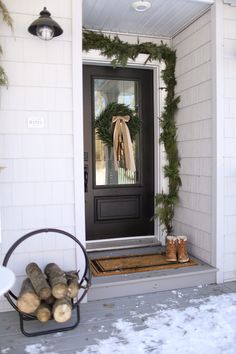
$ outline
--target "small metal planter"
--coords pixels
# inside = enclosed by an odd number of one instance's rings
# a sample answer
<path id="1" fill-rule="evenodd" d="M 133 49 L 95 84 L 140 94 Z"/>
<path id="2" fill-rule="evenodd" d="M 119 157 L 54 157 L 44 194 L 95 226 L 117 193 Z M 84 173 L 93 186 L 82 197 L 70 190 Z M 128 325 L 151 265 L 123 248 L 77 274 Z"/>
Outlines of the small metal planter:
<path id="1" fill-rule="evenodd" d="M 48 324 L 41 324 L 44 328 L 43 330 L 29 331 L 25 329 L 25 322 L 37 320 L 38 321 L 35 315 L 27 314 L 20 311 L 16 305 L 17 297 L 12 291 L 9 291 L 4 295 L 13 308 L 19 313 L 20 323 L 20 328 L 22 333 L 26 336 L 30 337 L 54 333 L 67 331 L 75 328 L 79 324 L 80 320 L 80 312 L 79 305 L 85 296 L 88 291 L 91 284 L 91 275 L 89 259 L 86 251 L 84 247 L 76 237 L 65 231 L 57 229 L 51 228 L 47 228 L 43 229 L 40 229 L 26 234 L 19 239 L 11 246 L 6 255 L 3 261 L 2 265 L 7 266 L 9 260 L 12 254 L 17 247 L 24 241 L 29 238 L 38 234 L 45 233 L 57 233 L 65 236 L 71 239 L 81 248 L 84 258 L 85 263 L 85 267 L 84 272 L 79 283 L 79 288 L 82 289 L 82 293 L 76 301 L 72 300 L 72 307 L 73 309 L 72 316 L 74 315 L 75 319 L 71 324 L 67 326 L 61 325 L 55 322 L 57 326 L 54 328 L 46 328 Z M 53 319 L 48 322 L 54 321 Z"/>

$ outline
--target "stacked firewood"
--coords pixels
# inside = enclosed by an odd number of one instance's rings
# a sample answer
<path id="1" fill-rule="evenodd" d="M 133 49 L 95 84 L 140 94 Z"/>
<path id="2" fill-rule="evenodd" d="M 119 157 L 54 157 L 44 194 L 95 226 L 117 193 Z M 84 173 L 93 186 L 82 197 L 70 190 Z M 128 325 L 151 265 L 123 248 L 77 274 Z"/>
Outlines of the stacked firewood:
<path id="1" fill-rule="evenodd" d="M 26 273 L 28 277 L 23 281 L 20 293 L 17 300 L 17 306 L 20 311 L 29 314 L 34 314 L 40 322 L 46 322 L 52 318 L 57 322 L 62 323 L 67 321 L 71 318 L 72 312 L 72 307 L 73 299 L 77 297 L 79 289 L 79 284 L 78 273 L 74 271 L 64 272 L 56 263 L 50 263 L 45 267 L 44 274 L 36 263 L 29 263 L 26 268 Z"/>

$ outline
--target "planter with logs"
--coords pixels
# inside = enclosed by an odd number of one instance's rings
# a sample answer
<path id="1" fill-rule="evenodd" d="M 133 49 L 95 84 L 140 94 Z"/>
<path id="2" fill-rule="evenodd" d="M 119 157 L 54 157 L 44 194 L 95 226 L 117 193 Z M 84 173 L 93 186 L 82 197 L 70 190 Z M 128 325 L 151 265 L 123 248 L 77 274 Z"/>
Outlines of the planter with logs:
<path id="1" fill-rule="evenodd" d="M 49 228 L 47 229 L 42 229 L 31 232 L 23 236 L 13 244 L 7 253 L 3 261 L 3 266 L 7 266 L 9 260 L 17 246 L 30 237 L 40 234 L 53 234 L 57 233 L 70 238 L 77 243 L 81 249 L 84 257 L 85 269 L 80 279 L 78 275 L 80 271 L 74 270 L 66 271 L 60 268 L 59 264 L 49 263 L 43 270 L 39 265 L 34 262 L 29 263 L 25 268 L 26 276 L 21 285 L 20 291 L 17 297 L 11 290 L 4 295 L 15 310 L 19 313 L 20 321 L 20 328 L 23 334 L 29 337 L 65 331 L 75 328 L 79 323 L 80 319 L 79 304 L 86 294 L 91 284 L 91 274 L 88 256 L 84 247 L 77 238 L 65 231 L 56 229 Z M 35 331 L 29 331 L 25 329 L 26 321 L 36 320 L 44 326 Z M 45 325 L 50 320 L 55 320 L 55 328 L 46 328 Z M 71 323 L 65 327 L 64 325 L 67 322 Z"/>

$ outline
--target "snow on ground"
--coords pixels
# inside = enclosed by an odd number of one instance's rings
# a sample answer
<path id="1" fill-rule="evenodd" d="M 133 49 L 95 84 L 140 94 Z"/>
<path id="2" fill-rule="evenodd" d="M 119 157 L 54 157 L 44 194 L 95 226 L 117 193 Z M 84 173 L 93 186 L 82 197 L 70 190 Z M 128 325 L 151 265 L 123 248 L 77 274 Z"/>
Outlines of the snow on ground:
<path id="1" fill-rule="evenodd" d="M 211 296 L 207 298 L 193 301 L 194 307 L 188 307 L 184 309 L 162 309 L 148 316 L 145 314 L 142 326 L 120 319 L 113 324 L 113 329 L 109 338 L 104 340 L 97 340 L 97 344 L 89 346 L 84 350 L 76 353 L 91 354 L 89 353 L 104 354 L 142 354 L 146 353 L 159 354 L 226 354 L 236 354 L 236 294 L 226 294 L 218 296 Z M 137 310 L 136 317 L 141 317 Z M 135 313 L 131 314 L 135 319 Z"/>
<path id="2" fill-rule="evenodd" d="M 9 347 L 1 349 L 1 354 L 7 354 L 10 350 L 10 348 Z"/>
<path id="3" fill-rule="evenodd" d="M 39 343 L 36 344 L 28 345 L 25 347 L 25 353 L 32 354 L 59 354 L 51 351 L 50 350 L 54 348 L 52 346 L 50 347 L 43 345 Z"/>

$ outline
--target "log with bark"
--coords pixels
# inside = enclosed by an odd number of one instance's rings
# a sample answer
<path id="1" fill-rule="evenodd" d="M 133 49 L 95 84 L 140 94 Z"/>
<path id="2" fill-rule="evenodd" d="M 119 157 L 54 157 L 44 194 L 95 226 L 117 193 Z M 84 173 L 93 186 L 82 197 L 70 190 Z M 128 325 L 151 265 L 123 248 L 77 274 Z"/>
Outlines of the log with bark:
<path id="1" fill-rule="evenodd" d="M 52 295 L 57 299 L 61 299 L 66 296 L 68 288 L 67 285 L 67 281 L 66 277 L 65 272 L 61 270 L 59 266 L 54 263 L 51 263 L 46 266 L 45 270 L 45 274 L 47 275 L 51 288 L 52 292 Z"/>
<path id="2" fill-rule="evenodd" d="M 70 272 L 66 272 L 67 284 L 68 285 L 67 296 L 71 297 L 69 298 L 73 298 L 77 297 L 79 289 L 79 281 L 78 272 L 76 271 L 68 271 Z"/>
<path id="3" fill-rule="evenodd" d="M 61 323 L 68 321 L 71 317 L 72 313 L 72 304 L 71 299 L 67 296 L 61 299 L 57 299 L 53 306 L 52 313 L 54 318 L 56 322 Z"/>
<path id="4" fill-rule="evenodd" d="M 50 319 L 52 315 L 51 311 L 51 307 L 44 301 L 42 301 L 40 305 L 37 309 L 36 312 L 36 316 L 39 321 L 45 323 L 43 322 L 47 322 Z"/>
<path id="5" fill-rule="evenodd" d="M 38 295 L 36 293 L 31 283 L 30 278 L 29 280 L 28 278 L 23 281 L 20 293 L 17 300 L 17 306 L 19 310 L 27 314 L 31 314 L 32 313 L 37 309 L 40 304 L 40 299 Z"/>
<path id="6" fill-rule="evenodd" d="M 33 263 L 29 263 L 26 268 L 26 272 L 31 282 L 33 287 L 40 298 L 40 299 L 44 300 L 50 297 L 51 295 L 51 289 L 43 273 L 37 264 L 32 262 Z"/>

